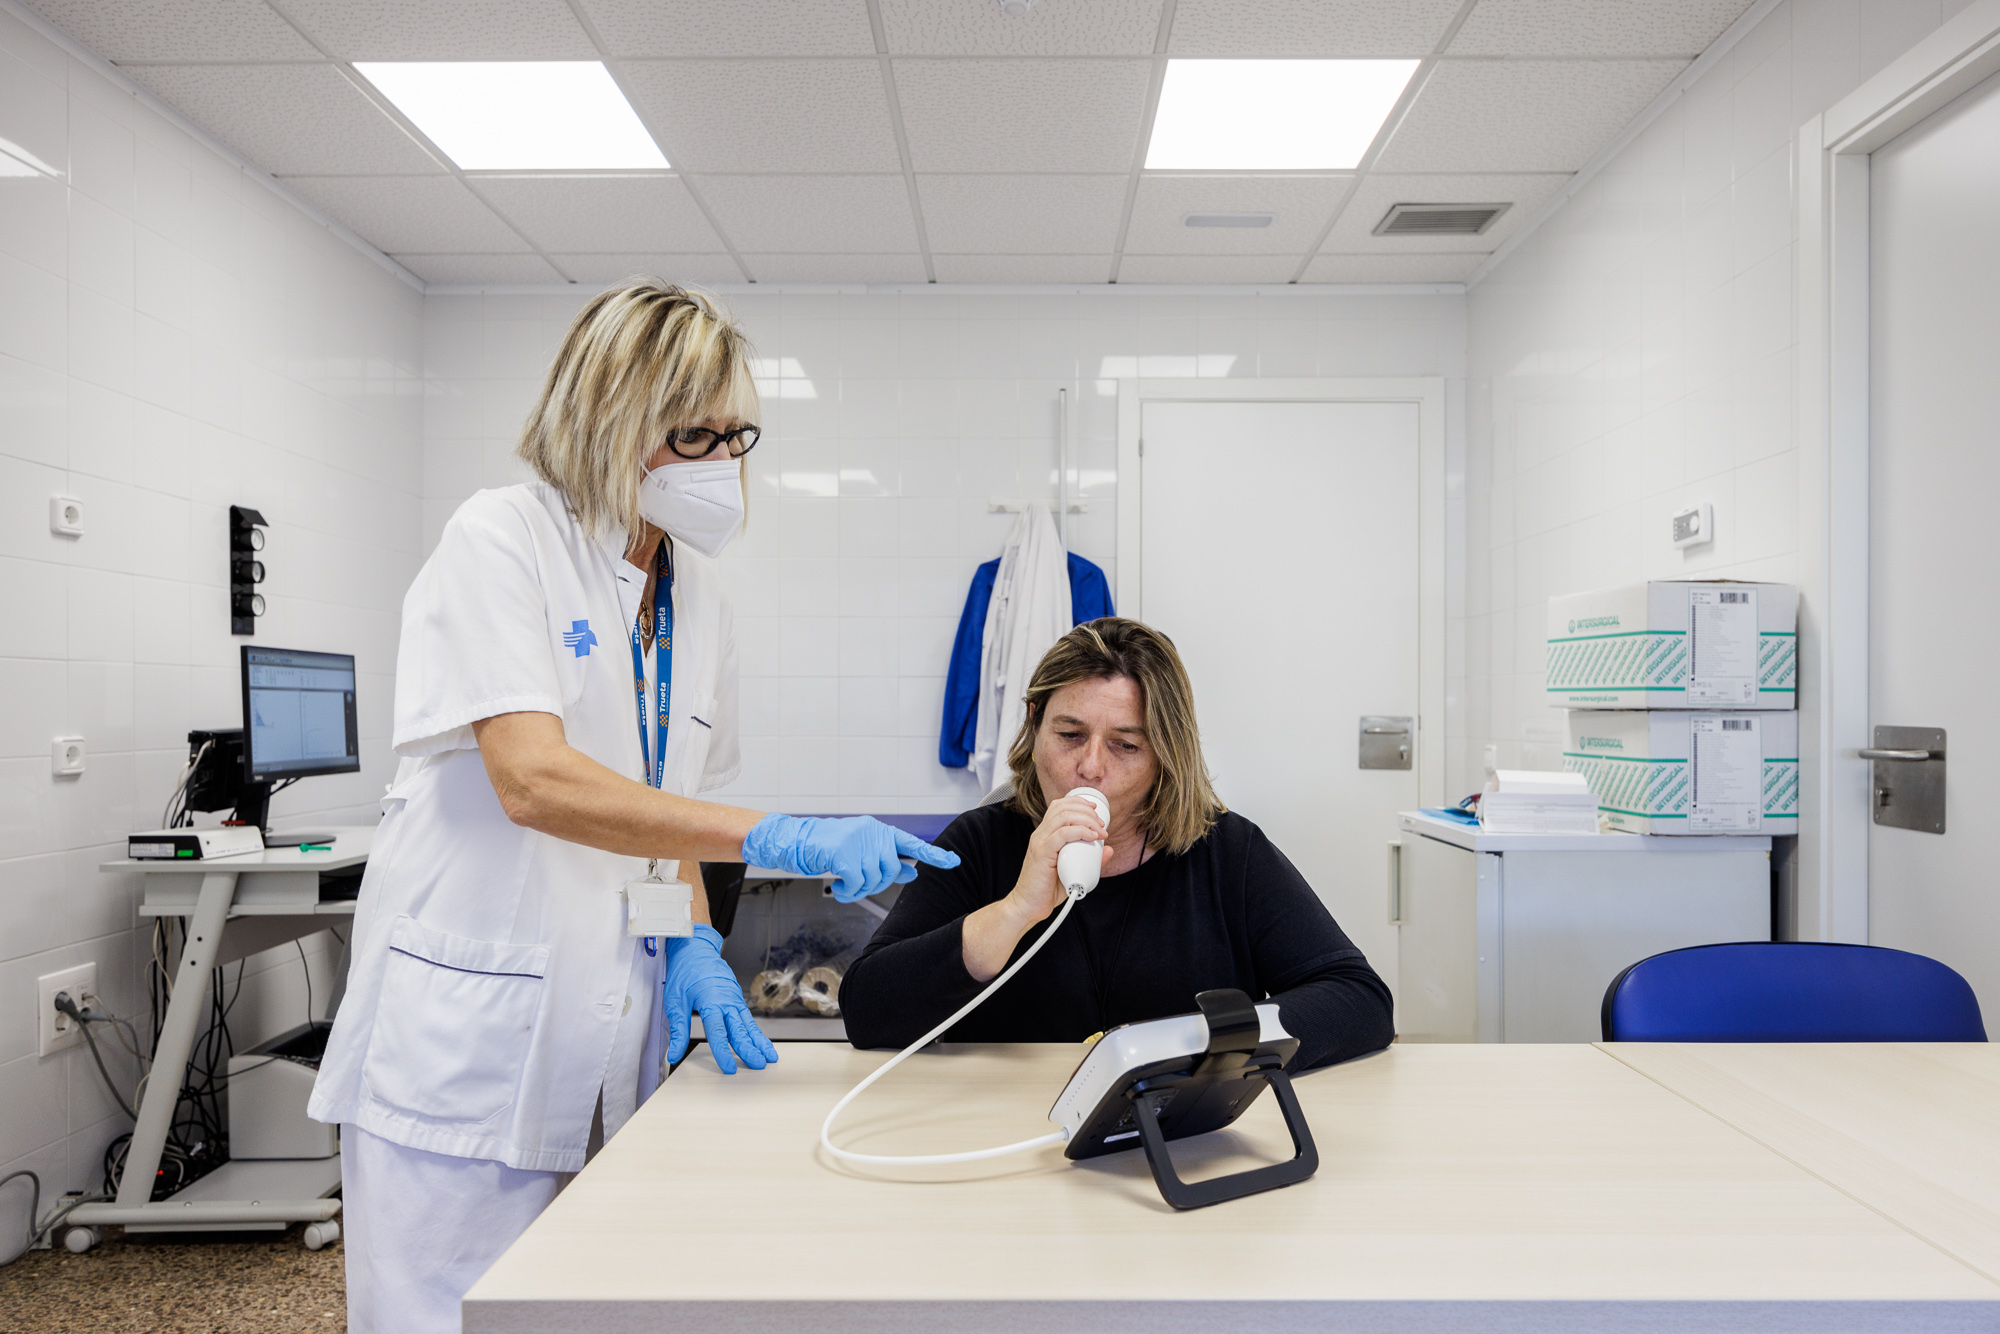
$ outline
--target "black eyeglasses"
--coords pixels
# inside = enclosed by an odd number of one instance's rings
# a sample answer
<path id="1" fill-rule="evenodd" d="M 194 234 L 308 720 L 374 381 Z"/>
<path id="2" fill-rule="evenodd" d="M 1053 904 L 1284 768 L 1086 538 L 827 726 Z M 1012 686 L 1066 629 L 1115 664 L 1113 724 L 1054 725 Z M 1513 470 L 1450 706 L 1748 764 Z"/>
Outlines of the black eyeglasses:
<path id="1" fill-rule="evenodd" d="M 725 447 L 732 458 L 741 458 L 754 448 L 760 437 L 760 429 L 753 425 L 747 425 L 723 433 L 700 427 L 681 428 L 670 432 L 668 442 L 673 451 L 682 458 L 693 460 L 707 457 L 719 446 Z"/>

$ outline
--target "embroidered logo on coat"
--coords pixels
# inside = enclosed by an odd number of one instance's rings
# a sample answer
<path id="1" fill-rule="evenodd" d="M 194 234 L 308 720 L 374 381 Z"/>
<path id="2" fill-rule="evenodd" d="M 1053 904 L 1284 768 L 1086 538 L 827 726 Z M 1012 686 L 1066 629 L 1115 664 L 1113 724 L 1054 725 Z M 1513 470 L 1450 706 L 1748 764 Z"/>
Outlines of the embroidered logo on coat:
<path id="1" fill-rule="evenodd" d="M 571 629 L 562 635 L 565 646 L 572 648 L 576 657 L 588 656 L 592 647 L 598 642 L 586 619 L 573 621 Z"/>

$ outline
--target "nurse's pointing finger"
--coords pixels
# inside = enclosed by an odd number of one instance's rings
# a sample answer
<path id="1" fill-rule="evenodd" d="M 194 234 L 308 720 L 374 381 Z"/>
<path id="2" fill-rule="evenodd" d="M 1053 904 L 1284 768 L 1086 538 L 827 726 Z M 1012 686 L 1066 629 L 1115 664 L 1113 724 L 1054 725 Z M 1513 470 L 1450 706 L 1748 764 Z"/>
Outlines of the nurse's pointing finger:
<path id="1" fill-rule="evenodd" d="M 928 865 L 942 869 L 956 868 L 961 863 L 958 854 L 939 848 L 900 829 L 894 829 L 898 855 L 914 858 Z"/>

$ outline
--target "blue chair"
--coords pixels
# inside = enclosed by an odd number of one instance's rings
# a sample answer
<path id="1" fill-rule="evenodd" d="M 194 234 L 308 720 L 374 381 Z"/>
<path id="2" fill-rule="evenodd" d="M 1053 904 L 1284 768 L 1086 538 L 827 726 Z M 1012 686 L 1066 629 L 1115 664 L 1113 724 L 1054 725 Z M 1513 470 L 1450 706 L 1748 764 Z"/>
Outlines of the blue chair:
<path id="1" fill-rule="evenodd" d="M 1859 944 L 1747 942 L 1691 947 L 1651 956 L 1623 970 L 1607 988 L 1600 1013 L 1605 1041 L 1797 1042 L 1987 1041 L 1977 1000 L 1966 980 L 1947 965 L 1921 955 Z"/>

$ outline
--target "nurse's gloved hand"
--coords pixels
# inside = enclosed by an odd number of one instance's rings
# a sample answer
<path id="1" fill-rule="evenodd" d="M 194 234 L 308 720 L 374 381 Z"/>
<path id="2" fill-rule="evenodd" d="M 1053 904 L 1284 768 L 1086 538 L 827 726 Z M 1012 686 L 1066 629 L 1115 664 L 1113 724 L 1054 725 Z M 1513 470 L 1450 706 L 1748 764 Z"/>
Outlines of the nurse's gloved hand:
<path id="1" fill-rule="evenodd" d="M 769 814 L 756 824 L 742 843 L 745 863 L 781 869 L 798 875 L 829 875 L 835 878 L 831 891 L 838 902 L 849 903 L 916 878 L 916 868 L 899 860 L 905 856 L 945 870 L 959 865 L 959 855 L 936 847 L 871 817 L 819 818 Z"/>
<path id="2" fill-rule="evenodd" d="M 754 1022 L 742 991 L 730 967 L 720 957 L 722 938 L 711 925 L 696 923 L 693 936 L 668 938 L 663 1004 L 668 1027 L 667 1062 L 675 1065 L 686 1055 L 690 1038 L 690 1016 L 699 1011 L 707 1040 L 722 1074 L 735 1074 L 737 1059 L 757 1071 L 779 1058 L 774 1047 Z"/>

